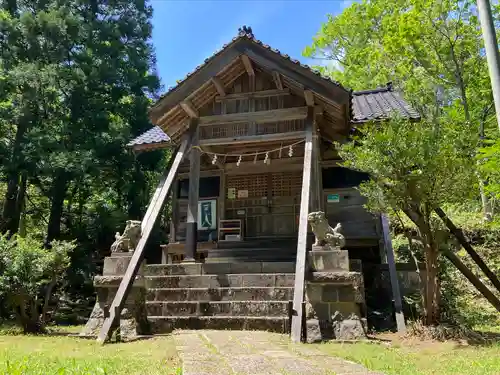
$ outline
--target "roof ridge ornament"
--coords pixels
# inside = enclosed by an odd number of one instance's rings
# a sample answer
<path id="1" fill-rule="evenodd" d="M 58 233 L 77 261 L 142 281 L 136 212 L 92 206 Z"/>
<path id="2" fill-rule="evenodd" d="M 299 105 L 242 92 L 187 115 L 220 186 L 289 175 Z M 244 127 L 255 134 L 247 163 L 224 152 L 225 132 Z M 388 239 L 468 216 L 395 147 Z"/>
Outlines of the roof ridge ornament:
<path id="1" fill-rule="evenodd" d="M 242 27 L 238 28 L 238 35 L 241 36 L 245 36 L 252 39 L 254 38 L 254 35 L 250 26 L 243 25 Z"/>

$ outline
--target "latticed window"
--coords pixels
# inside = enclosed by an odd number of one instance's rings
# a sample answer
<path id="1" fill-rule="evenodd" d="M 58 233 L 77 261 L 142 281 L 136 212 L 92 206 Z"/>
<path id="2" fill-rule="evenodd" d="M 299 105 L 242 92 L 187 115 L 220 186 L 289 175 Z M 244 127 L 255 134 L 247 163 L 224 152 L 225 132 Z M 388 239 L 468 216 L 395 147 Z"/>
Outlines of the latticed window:
<path id="1" fill-rule="evenodd" d="M 302 181 L 302 176 L 301 172 L 285 172 L 281 173 L 276 173 L 272 175 L 272 197 L 289 197 L 293 196 L 300 195 L 301 191 Z"/>
<path id="2" fill-rule="evenodd" d="M 259 174 L 249 175 L 228 176 L 227 183 L 227 189 L 235 189 L 236 196 L 240 190 L 248 190 L 248 198 L 258 198 L 267 196 L 267 175 Z"/>

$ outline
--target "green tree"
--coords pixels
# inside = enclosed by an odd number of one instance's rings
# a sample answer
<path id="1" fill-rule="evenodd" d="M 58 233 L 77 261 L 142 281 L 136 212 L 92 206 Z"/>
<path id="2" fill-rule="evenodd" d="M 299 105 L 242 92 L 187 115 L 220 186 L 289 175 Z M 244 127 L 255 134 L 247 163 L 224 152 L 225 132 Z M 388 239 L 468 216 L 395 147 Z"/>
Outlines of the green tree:
<path id="1" fill-rule="evenodd" d="M 15 236 L 9 238 L 4 234 L 0 238 L 0 295 L 6 301 L 16 316 L 18 322 L 23 328 L 25 333 L 44 332 L 51 297 L 56 287 L 60 285 L 65 276 L 70 261 L 69 254 L 74 248 L 74 243 L 54 241 L 50 250 L 45 248 L 42 242 L 30 236 L 23 238 Z"/>
<path id="2" fill-rule="evenodd" d="M 330 16 L 313 40 L 313 44 L 303 52 L 307 56 L 336 61 L 335 68 L 323 68 L 324 72 L 331 75 L 345 85 L 354 89 L 364 89 L 378 86 L 391 81 L 425 117 L 438 118 L 445 122 L 454 121 L 462 125 L 462 130 L 473 138 L 479 136 L 481 126 L 488 127 L 494 114 L 491 108 L 492 98 L 485 56 L 482 52 L 482 37 L 474 1 L 445 0 L 436 2 L 431 0 L 366 0 L 352 5 L 337 16 Z M 491 208 L 487 196 L 482 194 L 485 218 L 491 217 Z"/>
<path id="3" fill-rule="evenodd" d="M 424 248 L 426 268 L 426 293 L 424 301 L 424 322 L 429 325 L 437 323 L 439 319 L 440 289 L 438 273 L 439 265 L 439 225 L 432 215 L 434 208 L 446 202 L 457 202 L 470 197 L 471 188 L 476 180 L 470 172 L 473 167 L 474 162 L 471 156 L 474 144 L 463 132 L 461 128 L 453 123 L 437 123 L 424 120 L 419 123 L 395 119 L 382 124 L 370 124 L 360 129 L 358 134 L 352 142 L 342 145 L 339 151 L 346 167 L 370 173 L 371 179 L 360 186 L 360 190 L 368 199 L 368 207 L 375 212 L 389 212 L 393 210 L 404 212 L 417 228 Z"/>
<path id="4" fill-rule="evenodd" d="M 165 161 L 162 151 L 133 155 L 125 146 L 130 139 L 151 127 L 147 113 L 150 102 L 157 97 L 160 87 L 155 68 L 155 58 L 150 39 L 152 9 L 147 1 L 105 0 L 0 0 L 0 202 L 2 206 L 0 232 L 13 234 L 18 231 L 45 237 L 47 245 L 57 239 L 76 239 L 77 246 L 71 255 L 72 265 L 67 276 L 77 293 L 82 293 L 80 285 L 92 285 L 90 276 L 113 240 L 113 234 L 122 227 L 127 218 L 140 219 L 151 194 L 152 185 L 157 183 L 157 166 Z"/>
<path id="5" fill-rule="evenodd" d="M 161 159 L 157 153 L 134 158 L 124 147 L 128 140 L 149 127 L 147 111 L 151 98 L 157 96 L 159 81 L 154 69 L 154 55 L 150 41 L 152 8 L 144 1 L 52 1 L 36 2 L 10 1 L 1 4 L 11 12 L 3 12 L 4 55 L 2 61 L 5 88 L 2 109 L 11 116 L 4 118 L 2 129 L 8 146 L 2 151 L 6 157 L 5 173 L 8 187 L 4 200 L 3 231 L 17 232 L 26 183 L 35 184 L 50 201 L 47 229 L 47 242 L 60 237 L 66 198 L 79 194 L 80 183 L 84 181 L 98 181 L 87 194 L 114 191 L 114 204 L 135 217 L 141 216 L 147 188 L 144 173 Z M 19 104 L 21 99 L 29 107 L 23 112 L 31 117 L 23 123 Z M 13 73 L 17 71 L 23 72 L 24 77 Z"/>

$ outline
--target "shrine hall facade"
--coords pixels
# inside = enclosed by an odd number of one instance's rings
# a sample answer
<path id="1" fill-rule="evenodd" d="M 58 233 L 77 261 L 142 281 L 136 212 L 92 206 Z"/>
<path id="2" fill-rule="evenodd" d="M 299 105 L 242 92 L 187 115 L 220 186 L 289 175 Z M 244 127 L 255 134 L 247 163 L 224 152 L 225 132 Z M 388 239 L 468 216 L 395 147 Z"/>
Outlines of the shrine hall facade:
<path id="1" fill-rule="evenodd" d="M 181 162 L 171 191 L 172 211 L 169 242 L 163 246 L 163 263 L 180 262 L 186 258 L 222 260 L 295 261 L 303 183 L 308 185 L 309 212 L 323 210 L 331 226 L 341 223 L 351 257 L 378 262 L 385 258 L 380 246 L 383 236 L 379 217 L 368 212 L 363 206 L 365 200 L 355 188 L 369 176 L 339 166 L 340 161 L 333 142 L 346 140 L 354 128 L 370 121 L 383 121 L 394 115 L 417 120 L 419 115 L 390 84 L 376 89 L 354 92 L 255 39 L 251 32 L 240 31 L 239 35 L 167 92 L 150 110 L 150 117 L 154 127 L 130 142 L 129 146 L 138 153 L 167 147 L 174 152 L 188 135 L 192 138 Z"/>

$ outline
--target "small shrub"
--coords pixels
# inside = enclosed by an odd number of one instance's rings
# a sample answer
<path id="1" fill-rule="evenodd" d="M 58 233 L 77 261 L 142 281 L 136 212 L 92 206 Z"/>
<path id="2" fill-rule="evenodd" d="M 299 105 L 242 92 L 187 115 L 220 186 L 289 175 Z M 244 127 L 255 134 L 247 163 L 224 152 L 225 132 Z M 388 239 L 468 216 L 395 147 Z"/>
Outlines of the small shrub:
<path id="1" fill-rule="evenodd" d="M 0 239 L 0 295 L 16 318 L 17 323 L 22 327 L 25 333 L 34 333 L 43 332 L 46 324 L 50 298 L 56 287 L 63 279 L 70 262 L 69 254 L 75 247 L 74 242 L 60 241 L 54 241 L 49 248 L 43 246 L 43 242 L 31 236 L 23 237 L 3 235 Z"/>

